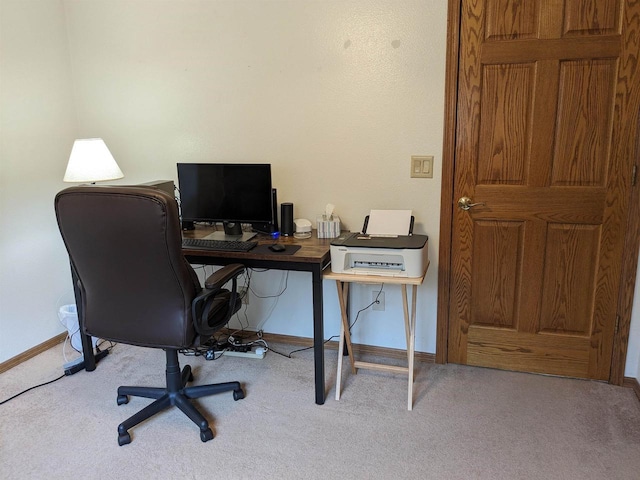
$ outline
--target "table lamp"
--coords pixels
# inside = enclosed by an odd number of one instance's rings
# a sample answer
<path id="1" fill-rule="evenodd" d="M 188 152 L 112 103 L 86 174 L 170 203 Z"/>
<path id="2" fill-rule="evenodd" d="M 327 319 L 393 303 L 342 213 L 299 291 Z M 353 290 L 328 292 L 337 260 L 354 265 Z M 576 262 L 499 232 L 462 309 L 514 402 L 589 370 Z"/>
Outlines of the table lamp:
<path id="1" fill-rule="evenodd" d="M 92 138 L 90 139 L 78 139 L 74 142 L 63 180 L 65 182 L 89 182 L 94 183 L 98 181 L 114 180 L 125 177 L 122 172 L 105 143 L 101 138 Z"/>

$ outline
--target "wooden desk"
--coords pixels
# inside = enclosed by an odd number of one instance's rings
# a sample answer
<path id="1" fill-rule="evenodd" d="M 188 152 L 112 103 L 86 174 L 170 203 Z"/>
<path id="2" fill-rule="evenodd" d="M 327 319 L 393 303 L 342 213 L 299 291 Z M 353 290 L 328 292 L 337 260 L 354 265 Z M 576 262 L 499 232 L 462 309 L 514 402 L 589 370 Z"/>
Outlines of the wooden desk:
<path id="1" fill-rule="evenodd" d="M 408 278 L 373 275 L 338 274 L 328 270 L 324 275 L 324 279 L 335 280 L 337 288 L 342 320 L 341 324 L 338 354 L 338 361 L 336 385 L 336 400 L 340 400 L 343 353 L 346 339 L 347 352 L 351 359 L 351 372 L 356 375 L 357 368 L 403 373 L 408 375 L 408 410 L 412 410 L 413 394 L 415 335 L 415 327 L 417 287 L 423 283 L 429 264 L 428 262 L 421 277 Z M 359 361 L 355 359 L 352 348 L 347 308 L 349 288 L 349 283 L 375 284 L 397 284 L 401 286 L 402 293 L 407 351 L 408 366 L 406 367 Z M 409 313 L 407 290 L 408 285 L 412 286 L 411 312 Z"/>
<path id="2" fill-rule="evenodd" d="M 323 303 L 322 273 L 330 262 L 330 243 L 332 239 L 318 239 L 313 231 L 312 237 L 308 239 L 297 239 L 293 237 L 280 237 L 277 242 L 286 245 L 301 246 L 294 254 L 278 253 L 259 247 L 265 245 L 269 245 L 276 242 L 267 235 L 259 235 L 252 240 L 258 240 L 258 247 L 248 252 L 208 251 L 184 248 L 183 253 L 189 262 L 195 264 L 226 265 L 232 263 L 240 263 L 250 268 L 264 268 L 269 269 L 312 272 L 314 351 L 315 393 L 315 403 L 321 405 L 325 400 L 324 347 Z M 197 226 L 196 230 L 183 232 L 184 237 L 201 238 L 213 232 L 213 228 Z"/>

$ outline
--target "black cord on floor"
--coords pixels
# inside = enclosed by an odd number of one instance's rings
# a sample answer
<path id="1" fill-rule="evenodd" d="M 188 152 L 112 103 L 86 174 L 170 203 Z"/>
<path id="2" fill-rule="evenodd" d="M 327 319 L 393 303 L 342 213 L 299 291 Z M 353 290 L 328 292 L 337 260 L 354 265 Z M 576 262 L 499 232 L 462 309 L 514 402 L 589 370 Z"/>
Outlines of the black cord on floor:
<path id="1" fill-rule="evenodd" d="M 306 347 L 294 350 L 287 354 L 279 352 L 275 350 L 271 347 L 268 347 L 268 350 L 279 355 L 286 357 L 291 359 L 293 354 L 299 352 L 309 350 L 314 348 L 314 346 L 308 346 L 310 347 Z M 331 337 L 323 342 L 325 344 L 335 338 L 338 338 L 338 335 L 336 335 Z"/>
<path id="2" fill-rule="evenodd" d="M 59 377 L 47 382 L 29 388 L 5 400 L 1 402 L 0 401 L 0 405 L 2 405 L 19 396 L 31 390 L 50 384 L 59 380 L 66 376 L 65 374 L 64 374 Z"/>

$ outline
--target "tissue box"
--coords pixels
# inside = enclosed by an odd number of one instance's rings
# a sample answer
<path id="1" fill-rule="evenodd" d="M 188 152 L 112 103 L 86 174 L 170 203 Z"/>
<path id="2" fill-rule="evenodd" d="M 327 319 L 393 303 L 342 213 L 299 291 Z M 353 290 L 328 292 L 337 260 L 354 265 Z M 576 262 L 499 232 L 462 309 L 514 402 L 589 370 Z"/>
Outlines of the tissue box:
<path id="1" fill-rule="evenodd" d="M 328 220 L 325 215 L 317 216 L 317 238 L 335 238 L 339 236 L 341 232 L 340 229 L 340 218 L 334 215 Z"/>

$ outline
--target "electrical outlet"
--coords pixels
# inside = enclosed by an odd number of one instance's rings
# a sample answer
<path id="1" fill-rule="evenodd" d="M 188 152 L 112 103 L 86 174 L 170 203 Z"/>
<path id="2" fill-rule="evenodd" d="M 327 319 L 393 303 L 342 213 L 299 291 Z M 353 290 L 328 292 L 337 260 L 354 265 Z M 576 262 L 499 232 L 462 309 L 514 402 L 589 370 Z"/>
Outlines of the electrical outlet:
<path id="1" fill-rule="evenodd" d="M 385 292 L 383 291 L 377 290 L 373 290 L 372 293 L 372 302 L 375 302 L 373 305 L 372 309 L 375 311 L 385 311 Z M 377 298 L 377 302 L 376 301 Z"/>

